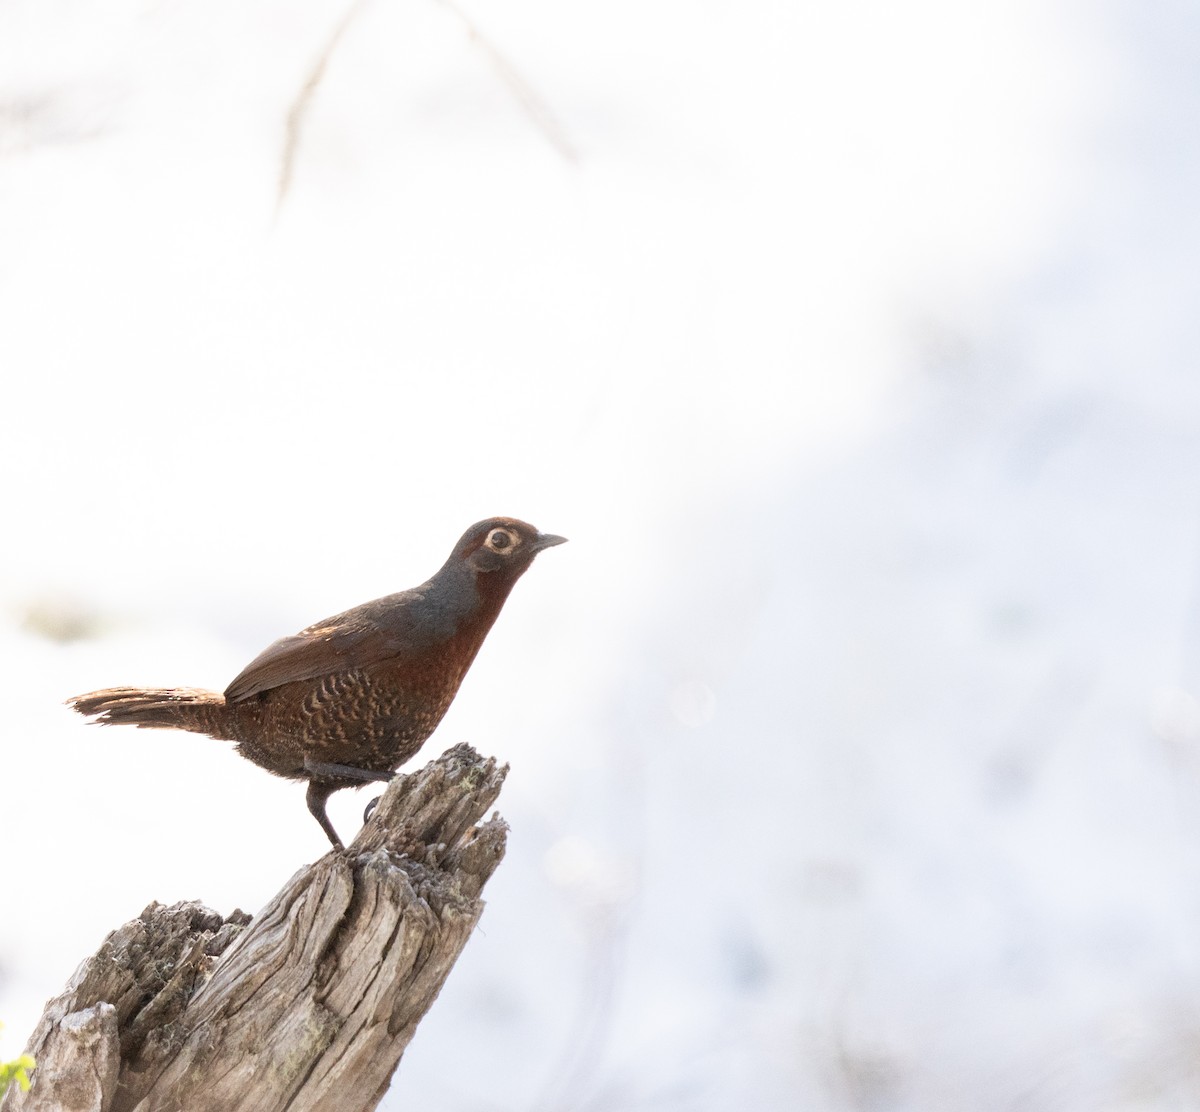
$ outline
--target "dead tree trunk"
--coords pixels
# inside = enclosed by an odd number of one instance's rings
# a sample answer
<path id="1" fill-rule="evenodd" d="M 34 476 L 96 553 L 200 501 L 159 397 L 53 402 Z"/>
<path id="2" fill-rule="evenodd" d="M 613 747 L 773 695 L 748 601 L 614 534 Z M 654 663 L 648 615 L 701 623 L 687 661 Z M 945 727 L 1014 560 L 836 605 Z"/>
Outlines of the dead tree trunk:
<path id="1" fill-rule="evenodd" d="M 475 826 L 495 800 L 508 769 L 460 744 L 418 772 L 393 780 L 371 819 L 345 853 L 332 852 L 298 872 L 254 919 L 237 910 L 226 919 L 196 902 L 149 906 L 140 917 L 111 933 L 95 956 L 84 961 L 63 993 L 49 1003 L 26 1049 L 38 1062 L 28 1094 L 11 1087 L 2 1112 L 317 1112 L 358 1112 L 376 1107 L 419 1021 L 433 1002 L 482 912 L 481 890 L 504 854 L 506 826 L 497 815 Z"/>

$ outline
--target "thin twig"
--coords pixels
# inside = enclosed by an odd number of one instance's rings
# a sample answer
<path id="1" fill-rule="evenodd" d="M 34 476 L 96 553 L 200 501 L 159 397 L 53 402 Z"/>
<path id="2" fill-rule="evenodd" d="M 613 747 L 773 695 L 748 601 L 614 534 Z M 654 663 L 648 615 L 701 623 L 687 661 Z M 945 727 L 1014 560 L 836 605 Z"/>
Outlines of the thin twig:
<path id="1" fill-rule="evenodd" d="M 515 66 L 481 30 L 454 0 L 439 0 L 442 4 L 455 14 L 463 24 L 471 40 L 488 58 L 500 78 L 530 120 L 562 158 L 573 164 L 578 164 L 579 156 L 564 127 L 551 110 L 548 104 L 523 76 Z"/>
<path id="2" fill-rule="evenodd" d="M 307 77 L 294 100 L 287 116 L 276 205 L 276 214 L 281 209 L 291 185 L 302 129 L 312 100 L 325 74 L 329 62 L 337 46 L 352 23 L 366 6 L 368 0 L 353 0 L 333 29 Z"/>
<path id="3" fill-rule="evenodd" d="M 579 156 L 565 129 L 542 97 L 509 59 L 454 0 L 440 0 L 462 23 L 471 42 L 485 54 L 501 81 L 513 96 L 526 116 L 560 156 L 573 165 L 578 164 Z M 350 26 L 366 6 L 368 0 L 352 0 L 340 21 L 336 24 L 294 100 L 287 116 L 276 204 L 276 216 L 281 209 L 291 187 L 301 136 L 312 101 L 323 79 L 331 57 Z"/>

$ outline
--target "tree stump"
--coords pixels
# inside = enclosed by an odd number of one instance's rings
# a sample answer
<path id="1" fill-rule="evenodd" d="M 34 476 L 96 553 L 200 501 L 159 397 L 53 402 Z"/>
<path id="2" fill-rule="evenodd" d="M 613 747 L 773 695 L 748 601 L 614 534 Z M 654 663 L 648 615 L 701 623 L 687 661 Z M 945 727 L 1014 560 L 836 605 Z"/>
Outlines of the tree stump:
<path id="1" fill-rule="evenodd" d="M 476 826 L 495 800 L 508 769 L 460 744 L 418 772 L 395 778 L 353 844 L 299 870 L 254 919 L 237 909 L 227 919 L 196 902 L 148 906 L 139 917 L 111 933 L 94 956 L 84 961 L 62 994 L 50 1001 L 25 1050 L 38 1060 L 28 1093 L 10 1087 L 2 1112 L 358 1112 L 376 1108 L 419 1021 L 432 1004 L 482 913 L 481 889 L 504 855 L 507 826 L 497 814 Z"/>

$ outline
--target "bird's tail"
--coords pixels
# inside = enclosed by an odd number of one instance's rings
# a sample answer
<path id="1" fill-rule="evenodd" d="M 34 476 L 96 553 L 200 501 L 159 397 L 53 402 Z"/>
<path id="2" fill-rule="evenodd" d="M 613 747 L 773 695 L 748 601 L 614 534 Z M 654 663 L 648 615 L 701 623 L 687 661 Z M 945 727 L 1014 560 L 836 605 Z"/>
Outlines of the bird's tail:
<path id="1" fill-rule="evenodd" d="M 207 734 L 213 737 L 236 740 L 231 731 L 233 717 L 223 694 L 209 690 L 190 688 L 145 689 L 126 687 L 117 687 L 94 691 L 67 699 L 67 704 L 85 716 L 94 717 L 97 724 L 126 724 L 144 728 L 178 729 Z"/>

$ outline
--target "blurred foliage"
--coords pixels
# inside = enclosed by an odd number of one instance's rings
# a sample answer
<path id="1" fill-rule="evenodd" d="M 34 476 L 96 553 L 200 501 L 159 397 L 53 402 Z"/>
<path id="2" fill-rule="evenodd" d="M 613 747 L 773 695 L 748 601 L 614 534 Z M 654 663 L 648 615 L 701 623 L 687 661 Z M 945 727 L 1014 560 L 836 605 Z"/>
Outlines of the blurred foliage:
<path id="1" fill-rule="evenodd" d="M 30 1084 L 28 1071 L 34 1069 L 36 1065 L 35 1060 L 27 1054 L 23 1054 L 14 1060 L 6 1063 L 0 1062 L 0 1097 L 4 1096 L 11 1082 L 15 1081 L 23 1091 L 28 1091 Z"/>
<path id="2" fill-rule="evenodd" d="M 31 600 L 20 613 L 20 624 L 22 629 L 52 641 L 65 644 L 98 636 L 103 628 L 103 623 L 96 613 L 83 603 L 64 595 L 47 595 Z"/>

